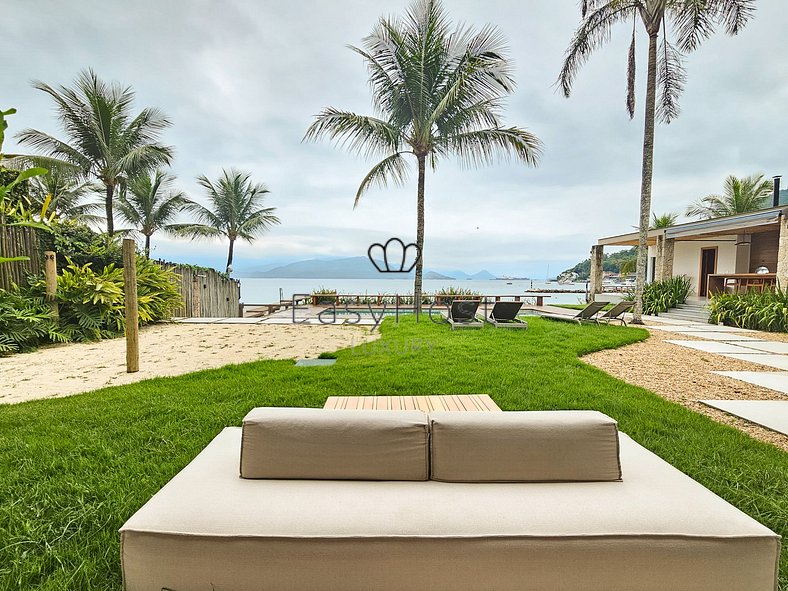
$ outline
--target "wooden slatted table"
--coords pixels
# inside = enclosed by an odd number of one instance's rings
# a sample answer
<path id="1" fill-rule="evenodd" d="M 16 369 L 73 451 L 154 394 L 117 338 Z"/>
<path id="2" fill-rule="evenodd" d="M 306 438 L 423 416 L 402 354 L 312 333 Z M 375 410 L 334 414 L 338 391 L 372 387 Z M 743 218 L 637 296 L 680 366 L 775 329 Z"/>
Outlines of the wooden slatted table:
<path id="1" fill-rule="evenodd" d="M 501 410 L 488 395 L 434 395 L 430 396 L 332 396 L 327 398 L 324 409 L 389 410 L 421 410 L 425 412 L 438 411 L 488 411 L 493 412 Z"/>

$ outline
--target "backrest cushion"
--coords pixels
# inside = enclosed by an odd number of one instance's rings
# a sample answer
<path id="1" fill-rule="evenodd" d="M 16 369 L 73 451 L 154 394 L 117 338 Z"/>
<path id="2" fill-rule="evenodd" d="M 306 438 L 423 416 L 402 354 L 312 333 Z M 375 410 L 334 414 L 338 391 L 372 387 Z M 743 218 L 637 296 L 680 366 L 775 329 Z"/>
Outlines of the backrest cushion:
<path id="1" fill-rule="evenodd" d="M 243 420 L 240 473 L 243 478 L 360 480 L 427 480 L 429 476 L 429 435 L 426 415 L 420 411 L 333 410 L 305 408 L 255 408 Z"/>
<path id="2" fill-rule="evenodd" d="M 595 411 L 527 411 L 523 412 L 430 412 L 431 434 L 431 479 L 449 482 L 543 482 L 566 481 L 613 481 L 621 479 L 617 424 L 612 418 Z"/>

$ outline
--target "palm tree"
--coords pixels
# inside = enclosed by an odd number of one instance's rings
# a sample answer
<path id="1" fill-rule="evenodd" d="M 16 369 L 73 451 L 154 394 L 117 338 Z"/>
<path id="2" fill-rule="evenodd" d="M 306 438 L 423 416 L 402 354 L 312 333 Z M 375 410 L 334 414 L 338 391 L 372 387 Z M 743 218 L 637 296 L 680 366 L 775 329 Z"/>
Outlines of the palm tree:
<path id="1" fill-rule="evenodd" d="M 30 180 L 29 191 L 30 202 L 33 209 L 40 210 L 46 209 L 59 219 L 68 218 L 75 219 L 88 224 L 97 224 L 104 219 L 95 213 L 101 210 L 103 203 L 89 198 L 100 190 L 94 183 L 81 179 L 77 171 L 70 167 L 59 166 L 50 162 L 48 174 Z"/>
<path id="2" fill-rule="evenodd" d="M 582 21 L 568 48 L 558 82 L 565 96 L 569 96 L 577 73 L 593 52 L 598 49 L 609 39 L 613 25 L 632 21 L 632 34 L 628 57 L 626 107 L 631 119 L 635 112 L 636 26 L 640 21 L 648 36 L 647 77 L 639 223 L 639 244 L 635 296 L 634 323 L 642 323 L 642 296 L 645 283 L 647 251 L 647 238 L 650 218 L 655 126 L 656 119 L 668 123 L 680 114 L 678 100 L 686 79 L 682 55 L 695 49 L 721 25 L 729 35 L 735 35 L 743 28 L 754 12 L 755 0 L 581 0 Z M 675 36 L 675 44 L 668 41 L 668 24 Z"/>
<path id="3" fill-rule="evenodd" d="M 26 129 L 17 134 L 20 141 L 37 149 L 50 157 L 62 160 L 76 166 L 84 177 L 97 179 L 104 185 L 107 232 L 110 237 L 114 232 L 113 201 L 116 189 L 133 176 L 170 162 L 174 149 L 158 143 L 158 136 L 170 123 L 159 109 L 147 108 L 132 117 L 132 107 L 135 95 L 131 87 L 124 87 L 115 82 L 108 84 L 99 79 L 91 68 L 80 73 L 74 83 L 74 88 L 62 86 L 57 90 L 40 81 L 33 82 L 33 87 L 48 94 L 56 101 L 58 116 L 66 136 L 65 142 L 35 129 Z"/>
<path id="4" fill-rule="evenodd" d="M 687 208 L 686 215 L 703 219 L 708 219 L 733 215 L 754 211 L 767 207 L 774 188 L 772 180 L 768 179 L 762 174 L 755 174 L 741 178 L 731 175 L 726 178 L 722 195 L 712 194 L 705 196 Z"/>
<path id="5" fill-rule="evenodd" d="M 172 232 L 173 226 L 172 222 L 178 214 L 186 205 L 187 201 L 183 192 L 174 192 L 172 187 L 175 177 L 159 169 L 150 174 L 140 175 L 130 180 L 127 187 L 121 190 L 118 201 L 118 209 L 120 216 L 135 227 L 145 238 L 144 252 L 146 257 L 150 258 L 150 245 L 151 237 L 156 231 L 161 230 Z"/>
<path id="6" fill-rule="evenodd" d="M 678 214 L 672 212 L 668 212 L 661 215 L 657 217 L 656 213 L 652 213 L 652 219 L 650 229 L 662 229 L 671 227 L 675 225 L 678 218 Z"/>
<path id="7" fill-rule="evenodd" d="M 235 241 L 240 238 L 250 243 L 257 237 L 281 221 L 274 214 L 276 208 L 262 207 L 266 194 L 271 193 L 263 183 L 253 184 L 250 178 L 251 173 L 231 169 L 223 171 L 222 176 L 214 183 L 205 176 L 198 177 L 198 183 L 207 190 L 210 203 L 210 209 L 192 201 L 186 200 L 185 209 L 191 212 L 197 219 L 197 223 L 183 224 L 172 226 L 174 230 L 193 239 L 197 238 L 225 236 L 229 239 L 229 246 L 226 272 L 230 273 L 232 269 L 234 246 Z"/>
<path id="8" fill-rule="evenodd" d="M 403 184 L 409 171 L 406 155 L 415 157 L 418 169 L 416 242 L 420 255 L 417 259 L 414 292 L 417 313 L 421 305 L 423 264 L 425 176 L 428 163 L 434 170 L 439 159 L 452 155 L 473 166 L 491 163 L 498 156 L 513 156 L 529 166 L 538 164 L 542 144 L 536 136 L 518 127 L 503 127 L 500 118 L 503 98 L 514 90 L 514 82 L 503 36 L 497 28 L 487 26 L 478 31 L 466 26 L 453 27 L 438 0 L 416 0 L 408 9 L 404 18 L 382 18 L 369 36 L 363 40 L 363 48 L 351 47 L 367 64 L 376 116 L 360 115 L 330 107 L 323 110 L 308 129 L 304 139 L 313 140 L 325 136 L 354 152 L 370 157 L 382 157 L 361 182 L 355 197 L 354 208 L 371 185 L 385 187 L 388 183 Z"/>

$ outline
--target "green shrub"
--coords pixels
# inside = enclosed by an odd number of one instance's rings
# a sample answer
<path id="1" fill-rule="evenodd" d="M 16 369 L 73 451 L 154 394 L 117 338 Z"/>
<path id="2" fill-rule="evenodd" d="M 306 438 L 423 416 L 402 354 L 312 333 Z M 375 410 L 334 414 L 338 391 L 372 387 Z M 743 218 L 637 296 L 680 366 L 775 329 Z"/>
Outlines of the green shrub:
<path id="1" fill-rule="evenodd" d="M 317 304 L 332 304 L 337 302 L 337 291 L 325 288 L 322 286 L 312 291 L 311 295 L 317 298 L 316 301 Z"/>
<path id="2" fill-rule="evenodd" d="M 479 292 L 470 289 L 451 287 L 439 289 L 434 293 L 435 303 L 439 305 L 446 304 L 450 304 L 455 300 L 459 300 L 473 298 L 479 298 L 483 295 Z"/>
<path id="3" fill-rule="evenodd" d="M 643 296 L 643 313 L 649 315 L 657 315 L 681 304 L 685 303 L 692 289 L 692 279 L 685 275 L 679 275 L 667 280 L 655 281 L 645 285 Z M 624 299 L 630 300 L 634 300 L 634 290 L 631 290 Z"/>
<path id="4" fill-rule="evenodd" d="M 710 322 L 717 324 L 722 323 L 730 326 L 775 332 L 788 332 L 788 292 L 778 288 L 774 290 L 753 291 L 737 294 L 722 293 L 712 296 L 709 306 L 710 314 Z"/>
<path id="5" fill-rule="evenodd" d="M 178 282 L 179 278 L 177 274 L 144 257 L 137 257 L 136 268 L 138 300 L 140 323 L 144 324 L 171 319 L 173 310 L 184 305 L 179 289 Z"/>
<path id="6" fill-rule="evenodd" d="M 52 319 L 49 305 L 44 301 L 43 297 L 36 297 L 19 288 L 8 290 L 0 290 L 0 356 L 5 354 L 32 350 L 42 343 L 55 342 L 63 342 L 67 341 L 67 335 L 59 330 L 56 322 Z"/>
<path id="7" fill-rule="evenodd" d="M 66 268 L 70 261 L 79 266 L 91 264 L 93 269 L 102 269 L 107 266 L 113 264 L 117 267 L 122 267 L 122 247 L 118 240 L 108 240 L 106 235 L 95 232 L 85 224 L 72 219 L 54 220 L 51 225 L 51 233 L 39 232 L 39 241 L 43 250 L 51 250 L 57 253 L 58 268 Z"/>

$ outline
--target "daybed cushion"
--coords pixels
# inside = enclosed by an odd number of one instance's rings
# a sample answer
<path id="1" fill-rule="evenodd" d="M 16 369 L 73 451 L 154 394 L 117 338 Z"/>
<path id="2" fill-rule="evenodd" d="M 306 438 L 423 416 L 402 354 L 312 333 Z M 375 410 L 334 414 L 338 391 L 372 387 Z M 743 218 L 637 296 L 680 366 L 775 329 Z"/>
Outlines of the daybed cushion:
<path id="1" fill-rule="evenodd" d="M 420 482 L 249 480 L 238 478 L 237 466 L 241 434 L 239 428 L 227 428 L 121 528 L 123 578 L 127 591 L 150 591 L 165 588 L 181 591 L 257 591 L 261 589 L 325 591 L 401 591 L 405 589 L 527 591 L 662 591 L 666 589 L 704 591 L 774 591 L 780 537 L 631 440 L 621 434 L 622 482 L 487 484 Z"/>
<path id="2" fill-rule="evenodd" d="M 241 476 L 245 478 L 390 480 L 428 480 L 429 444 L 427 416 L 421 411 L 328 410 L 309 408 L 255 408 L 244 418 L 240 468 Z"/>
<path id="3" fill-rule="evenodd" d="M 597 411 L 525 411 L 496 413 L 478 412 L 430 412 L 431 434 L 431 479 L 448 482 L 498 482 L 613 481 L 621 479 L 618 444 L 617 424 L 615 420 Z"/>

